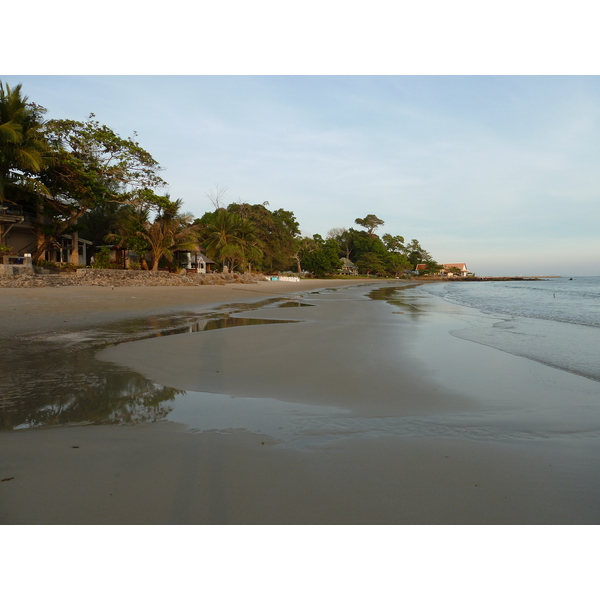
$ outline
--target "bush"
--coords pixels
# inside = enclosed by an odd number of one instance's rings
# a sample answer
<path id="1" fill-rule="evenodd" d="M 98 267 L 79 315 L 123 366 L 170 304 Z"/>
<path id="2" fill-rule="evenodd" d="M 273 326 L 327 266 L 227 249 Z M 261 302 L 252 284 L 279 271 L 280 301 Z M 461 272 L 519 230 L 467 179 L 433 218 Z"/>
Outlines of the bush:
<path id="1" fill-rule="evenodd" d="M 104 269 L 111 268 L 110 253 L 110 249 L 107 247 L 103 247 L 94 257 L 94 263 L 92 264 L 92 268 L 99 269 Z"/>

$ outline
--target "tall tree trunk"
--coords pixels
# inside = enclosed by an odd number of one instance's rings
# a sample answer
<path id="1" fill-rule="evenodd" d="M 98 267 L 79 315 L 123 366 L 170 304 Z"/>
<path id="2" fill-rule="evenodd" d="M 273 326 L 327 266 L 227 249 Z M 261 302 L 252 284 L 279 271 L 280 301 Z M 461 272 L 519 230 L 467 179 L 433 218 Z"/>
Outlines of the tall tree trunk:
<path id="1" fill-rule="evenodd" d="M 72 264 L 79 265 L 79 255 L 78 248 L 79 244 L 78 233 L 76 230 L 71 233 L 72 243 L 71 259 L 70 261 Z"/>
<path id="2" fill-rule="evenodd" d="M 39 260 L 47 246 L 46 237 L 41 229 L 44 224 L 44 217 L 43 210 L 44 206 L 43 199 L 38 198 L 36 204 L 36 250 L 33 256 L 33 260 Z"/>

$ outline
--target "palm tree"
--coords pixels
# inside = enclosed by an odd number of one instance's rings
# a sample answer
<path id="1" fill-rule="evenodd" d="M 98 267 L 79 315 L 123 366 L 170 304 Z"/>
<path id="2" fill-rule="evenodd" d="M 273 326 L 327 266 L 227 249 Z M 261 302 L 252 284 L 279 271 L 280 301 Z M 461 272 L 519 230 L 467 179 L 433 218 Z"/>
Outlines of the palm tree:
<path id="1" fill-rule="evenodd" d="M 146 253 L 149 249 L 149 245 L 144 235 L 146 231 L 145 227 L 148 222 L 149 214 L 149 208 L 141 206 L 137 207 L 129 205 L 124 205 L 119 207 L 114 220 L 114 231 L 105 235 L 104 240 L 110 243 L 114 243 L 118 249 L 134 251 L 140 258 L 140 266 L 145 270 L 149 270 L 145 258 Z"/>
<path id="2" fill-rule="evenodd" d="M 160 259 L 164 256 L 168 260 L 172 260 L 175 250 L 193 250 L 197 244 L 197 227 L 193 223 L 193 216 L 188 213 L 179 214 L 182 200 L 170 201 L 169 196 L 165 194 L 161 207 L 152 223 L 146 222 L 144 226 L 144 230 L 140 232 L 141 237 L 148 243 L 152 256 L 152 270 L 157 272 Z"/>
<path id="3" fill-rule="evenodd" d="M 248 260 L 255 261 L 262 256 L 261 244 L 256 234 L 255 229 L 251 222 L 237 214 L 224 209 L 218 209 L 208 223 L 204 224 L 201 239 L 207 253 L 223 264 L 228 266 L 232 270 L 238 265 L 244 266 Z"/>
<path id="4" fill-rule="evenodd" d="M 28 98 L 21 95 L 21 83 L 11 89 L 9 85 L 0 82 L 0 200 L 4 199 L 10 186 L 16 184 L 37 192 L 47 192 L 42 184 L 32 176 L 43 170 L 50 163 L 50 148 L 44 137 L 42 129 L 44 125 L 41 115 L 46 112 L 43 108 L 28 102 Z"/>

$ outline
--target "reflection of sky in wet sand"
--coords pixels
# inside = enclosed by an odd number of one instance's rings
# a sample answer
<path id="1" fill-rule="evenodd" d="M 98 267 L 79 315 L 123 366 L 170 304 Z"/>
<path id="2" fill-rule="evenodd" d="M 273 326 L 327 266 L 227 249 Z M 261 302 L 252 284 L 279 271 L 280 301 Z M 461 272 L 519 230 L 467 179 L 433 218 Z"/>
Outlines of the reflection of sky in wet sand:
<path id="1" fill-rule="evenodd" d="M 231 432 L 235 430 L 241 430 L 264 434 L 279 442 L 295 442 L 299 436 L 306 437 L 312 423 L 313 435 L 325 435 L 331 428 L 331 419 L 351 413 L 350 411 L 338 408 L 291 403 L 267 398 L 241 398 L 202 392 L 184 392 L 175 397 L 175 406 L 167 416 L 168 420 L 184 424 L 197 432 L 212 431 Z M 322 428 L 329 422 L 329 427 Z"/>
<path id="2" fill-rule="evenodd" d="M 183 392 L 174 396 L 173 409 L 165 416 L 167 420 L 186 425 L 193 433 L 216 432 L 226 434 L 247 431 L 264 435 L 266 443 L 277 443 L 280 447 L 301 449 L 354 437 L 363 438 L 382 436 L 412 436 L 481 441 L 529 442 L 551 439 L 600 439 L 600 425 L 590 421 L 590 411 L 580 407 L 566 422 L 559 410 L 549 408 L 524 411 L 517 409 L 501 411 L 468 412 L 445 415 L 410 417 L 362 417 L 353 415 L 352 411 L 340 408 L 290 403 L 268 398 L 241 398 L 203 392 Z"/>

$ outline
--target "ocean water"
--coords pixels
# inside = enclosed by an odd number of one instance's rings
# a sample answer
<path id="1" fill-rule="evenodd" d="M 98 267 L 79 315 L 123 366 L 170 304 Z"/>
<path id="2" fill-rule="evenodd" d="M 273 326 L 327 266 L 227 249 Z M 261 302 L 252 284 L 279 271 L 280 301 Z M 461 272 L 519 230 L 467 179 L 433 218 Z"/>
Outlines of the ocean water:
<path id="1" fill-rule="evenodd" d="M 489 346 L 557 368 L 595 380 L 600 381 L 600 277 L 563 277 L 545 280 L 523 281 L 452 282 L 421 286 L 427 293 L 440 298 L 449 303 L 476 309 L 472 316 L 464 316 L 461 321 L 464 325 L 451 332 L 454 336 Z"/>

